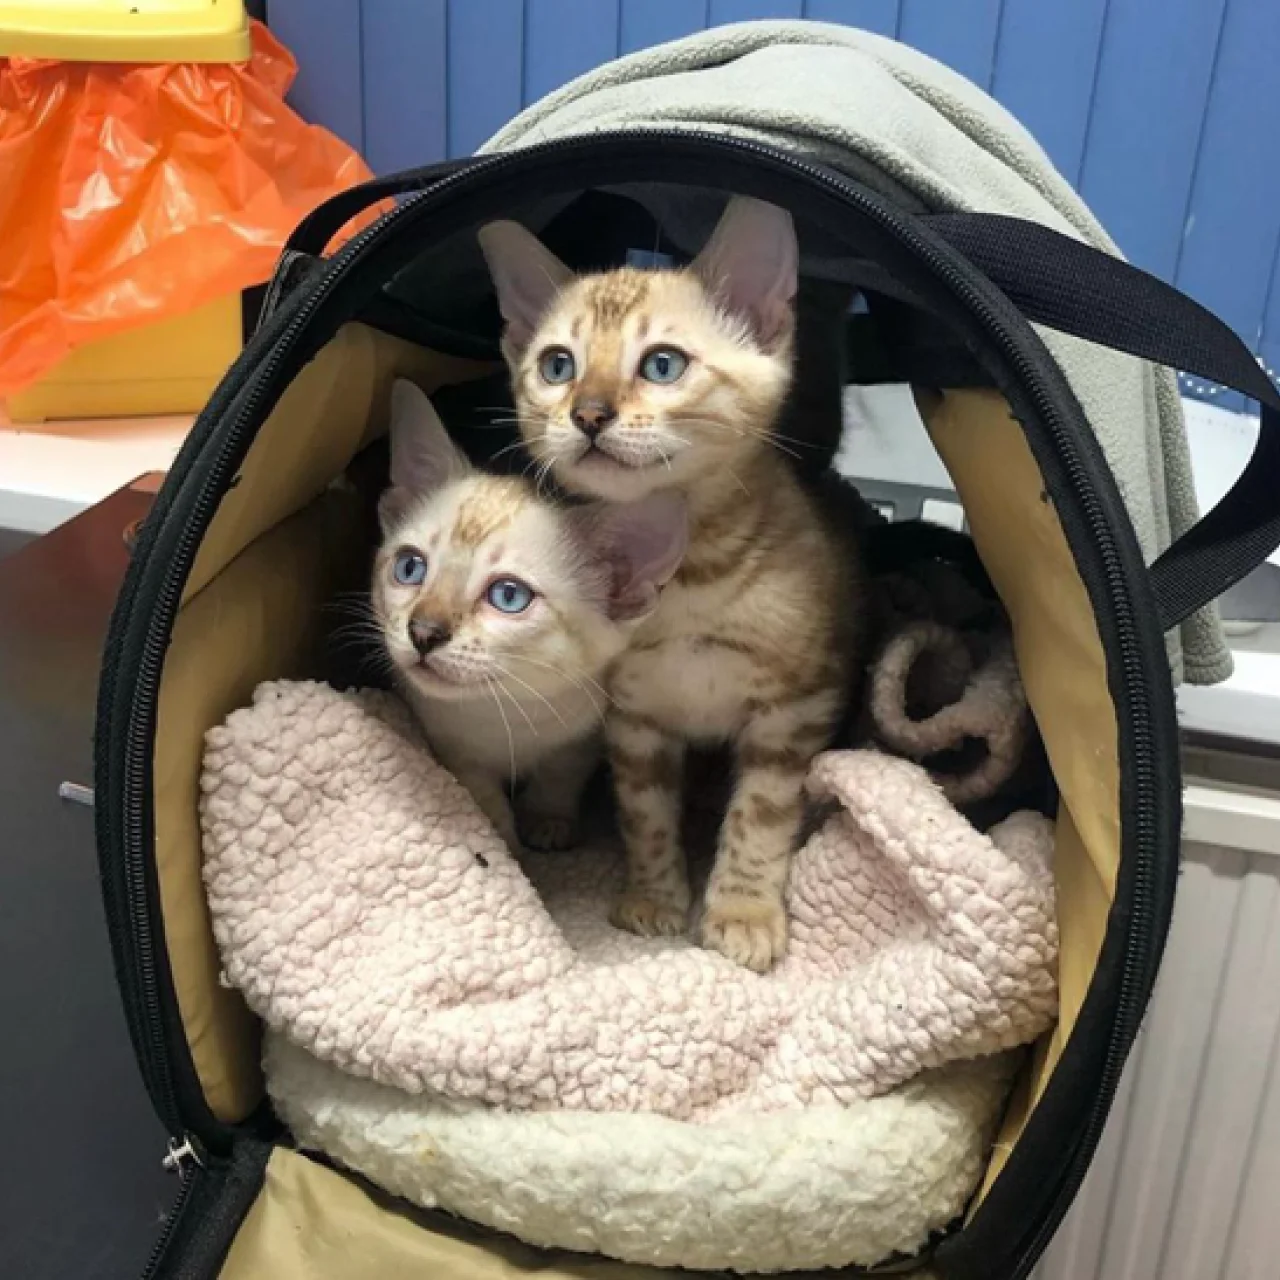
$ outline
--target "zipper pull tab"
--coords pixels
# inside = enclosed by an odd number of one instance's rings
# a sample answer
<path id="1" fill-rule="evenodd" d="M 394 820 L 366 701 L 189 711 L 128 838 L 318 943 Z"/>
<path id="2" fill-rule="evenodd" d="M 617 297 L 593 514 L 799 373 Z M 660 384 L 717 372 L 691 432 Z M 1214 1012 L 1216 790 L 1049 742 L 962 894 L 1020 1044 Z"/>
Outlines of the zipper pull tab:
<path id="1" fill-rule="evenodd" d="M 188 1161 L 203 1169 L 204 1163 L 196 1139 L 187 1133 L 180 1138 L 170 1136 L 168 1140 L 168 1150 L 162 1161 L 162 1167 L 167 1171 L 185 1175 L 188 1171 Z"/>

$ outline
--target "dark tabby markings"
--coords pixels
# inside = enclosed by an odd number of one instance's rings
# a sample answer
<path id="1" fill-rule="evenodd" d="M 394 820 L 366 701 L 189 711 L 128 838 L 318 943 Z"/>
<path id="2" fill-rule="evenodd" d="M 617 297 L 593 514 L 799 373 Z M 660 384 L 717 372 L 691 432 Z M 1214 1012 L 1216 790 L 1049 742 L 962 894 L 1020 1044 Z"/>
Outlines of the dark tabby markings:
<path id="1" fill-rule="evenodd" d="M 647 756 L 635 754 L 615 745 L 611 758 L 619 787 L 635 791 L 660 790 L 664 791 L 676 788 L 679 784 L 681 776 L 680 764 L 674 753 L 660 752 Z"/>
<path id="2" fill-rule="evenodd" d="M 810 759 L 809 753 L 794 744 L 778 748 L 748 741 L 740 744 L 737 755 L 738 767 L 744 771 L 751 769 L 768 769 L 792 772 L 803 772 L 807 769 Z"/>

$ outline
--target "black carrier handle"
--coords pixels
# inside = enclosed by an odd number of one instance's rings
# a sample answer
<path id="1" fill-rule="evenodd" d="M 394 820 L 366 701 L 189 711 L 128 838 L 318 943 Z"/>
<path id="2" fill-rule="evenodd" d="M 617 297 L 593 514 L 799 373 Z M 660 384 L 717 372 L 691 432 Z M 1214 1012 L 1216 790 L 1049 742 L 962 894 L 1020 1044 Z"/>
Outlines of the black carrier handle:
<path id="1" fill-rule="evenodd" d="M 332 239 L 348 222 L 373 206 L 387 199 L 424 190 L 438 181 L 476 162 L 474 156 L 446 160 L 373 179 L 338 193 L 318 206 L 298 223 L 282 250 L 282 254 L 300 254 L 315 258 L 321 257 Z"/>
<path id="2" fill-rule="evenodd" d="M 1163 627 L 1168 630 L 1227 590 L 1280 546 L 1280 393 L 1236 334 L 1211 312 L 1164 282 L 1115 257 L 1037 223 L 999 215 L 958 213 L 931 215 L 923 220 L 999 287 L 1030 321 L 1222 384 L 1259 402 L 1261 413 L 1258 443 L 1242 474 L 1217 505 L 1161 554 L 1149 569 Z"/>

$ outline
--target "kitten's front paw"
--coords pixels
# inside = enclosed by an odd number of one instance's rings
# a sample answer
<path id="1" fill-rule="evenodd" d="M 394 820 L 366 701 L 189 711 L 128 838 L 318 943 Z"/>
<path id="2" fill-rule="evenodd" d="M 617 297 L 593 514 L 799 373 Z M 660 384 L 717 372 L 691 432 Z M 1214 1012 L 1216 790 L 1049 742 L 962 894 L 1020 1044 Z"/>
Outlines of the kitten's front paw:
<path id="1" fill-rule="evenodd" d="M 616 927 L 642 937 L 675 936 L 685 933 L 688 912 L 687 905 L 662 900 L 637 892 L 625 892 L 615 904 L 610 916 L 611 923 Z"/>
<path id="2" fill-rule="evenodd" d="M 532 812 L 520 814 L 519 822 L 520 832 L 527 847 L 533 850 L 551 852 L 569 850 L 577 844 L 579 835 L 577 821 L 571 816 Z"/>
<path id="3" fill-rule="evenodd" d="M 704 946 L 717 951 L 736 963 L 760 973 L 767 972 L 782 955 L 786 946 L 786 914 L 782 903 L 739 898 L 726 898 L 713 905 L 708 905 L 701 923 L 701 941 Z"/>

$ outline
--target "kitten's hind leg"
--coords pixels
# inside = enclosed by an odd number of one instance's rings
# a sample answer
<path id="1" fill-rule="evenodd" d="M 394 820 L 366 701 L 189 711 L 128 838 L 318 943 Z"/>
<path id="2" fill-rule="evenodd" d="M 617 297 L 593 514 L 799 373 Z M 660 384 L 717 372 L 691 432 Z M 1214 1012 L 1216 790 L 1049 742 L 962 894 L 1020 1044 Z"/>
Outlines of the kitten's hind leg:
<path id="1" fill-rule="evenodd" d="M 704 945 L 757 972 L 766 972 L 785 951 L 787 929 L 785 891 L 788 872 L 804 815 L 803 783 L 813 757 L 826 746 L 840 707 L 836 695 L 821 694 L 760 712 L 743 728 L 736 745 L 738 778 L 722 829 L 708 888 L 700 935 Z"/>
<path id="2" fill-rule="evenodd" d="M 595 733 L 550 753 L 536 766 L 516 804 L 518 825 L 526 845 L 531 849 L 552 851 L 570 849 L 578 841 L 581 800 L 585 787 L 601 758 L 601 742 Z"/>
<path id="3" fill-rule="evenodd" d="M 642 719 L 620 711 L 609 717 L 607 734 L 619 819 L 626 851 L 626 885 L 609 918 L 615 926 L 642 936 L 673 935 L 685 932 L 690 898 L 685 860 L 680 841 L 684 744 Z"/>

